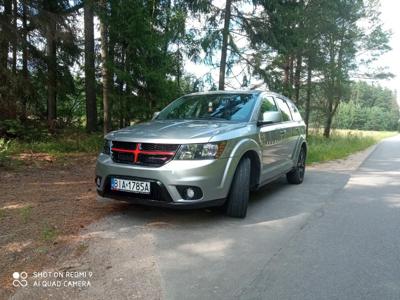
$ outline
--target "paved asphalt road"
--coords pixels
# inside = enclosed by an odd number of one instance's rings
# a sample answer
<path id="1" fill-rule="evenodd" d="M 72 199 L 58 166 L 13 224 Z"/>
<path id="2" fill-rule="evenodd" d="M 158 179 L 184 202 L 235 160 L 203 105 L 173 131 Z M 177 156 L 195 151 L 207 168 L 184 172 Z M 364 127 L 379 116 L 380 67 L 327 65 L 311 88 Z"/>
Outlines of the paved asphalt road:
<path id="1" fill-rule="evenodd" d="M 84 264 L 98 276 L 92 288 L 78 294 L 79 298 L 114 299 L 138 298 L 189 299 L 400 299 L 400 136 L 382 141 L 358 169 L 341 171 L 325 167 L 308 170 L 304 183 L 298 186 L 288 185 L 283 178 L 252 195 L 247 218 L 243 220 L 229 218 L 214 210 L 178 211 L 134 206 L 123 214 L 110 217 L 93 226 L 87 234 L 93 240 Z M 71 298 L 66 290 L 65 299 Z"/>
<path id="2" fill-rule="evenodd" d="M 349 174 L 325 171 L 310 171 L 304 184 L 300 186 L 290 186 L 281 180 L 253 196 L 247 220 L 232 220 L 216 216 L 192 215 L 176 220 L 177 225 L 158 233 L 156 251 L 161 273 L 164 292 L 167 299 L 359 299 L 400 299 L 400 136 L 383 141 L 357 170 Z"/>
<path id="3" fill-rule="evenodd" d="M 264 267 L 246 288 L 239 291 L 242 299 L 252 299 L 400 299 L 400 136 L 382 142 L 357 171 L 352 174 L 345 186 L 336 190 L 329 198 L 325 199 L 326 204 L 320 208 L 318 217 L 312 219 L 287 242 L 282 248 Z"/>

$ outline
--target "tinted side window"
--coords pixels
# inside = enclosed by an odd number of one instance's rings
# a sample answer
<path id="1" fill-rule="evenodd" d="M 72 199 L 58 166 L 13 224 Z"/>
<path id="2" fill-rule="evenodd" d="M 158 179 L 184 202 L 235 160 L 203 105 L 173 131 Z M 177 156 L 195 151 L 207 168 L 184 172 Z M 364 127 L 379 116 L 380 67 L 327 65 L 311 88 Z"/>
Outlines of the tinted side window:
<path id="1" fill-rule="evenodd" d="M 287 121 L 291 121 L 292 119 L 291 113 L 289 107 L 285 101 L 279 98 L 276 98 L 276 101 L 282 113 L 282 119 L 284 122 Z"/>
<path id="2" fill-rule="evenodd" d="M 297 121 L 302 121 L 302 118 L 300 113 L 296 106 L 292 103 L 290 103 L 289 106 L 291 109 L 292 114 L 293 118 L 294 121 L 299 122 Z"/>

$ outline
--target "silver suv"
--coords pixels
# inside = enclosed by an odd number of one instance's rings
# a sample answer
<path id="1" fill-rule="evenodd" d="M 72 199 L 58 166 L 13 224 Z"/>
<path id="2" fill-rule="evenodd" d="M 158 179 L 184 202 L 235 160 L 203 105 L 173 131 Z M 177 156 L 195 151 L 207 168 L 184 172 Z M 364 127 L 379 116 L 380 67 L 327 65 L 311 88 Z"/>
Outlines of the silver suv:
<path id="1" fill-rule="evenodd" d="M 228 216 L 244 218 L 246 214 L 250 192 L 285 174 L 289 183 L 301 184 L 304 178 L 307 147 L 305 136 L 305 125 L 298 110 L 293 102 L 283 96 L 271 92 L 255 91 L 245 91 L 223 92 L 219 91 L 186 95 L 174 101 L 160 112 L 156 113 L 152 121 L 136 125 L 112 132 L 106 135 L 104 148 L 97 161 L 96 172 L 96 181 L 99 196 L 149 205 L 184 207 L 224 206 Z"/>

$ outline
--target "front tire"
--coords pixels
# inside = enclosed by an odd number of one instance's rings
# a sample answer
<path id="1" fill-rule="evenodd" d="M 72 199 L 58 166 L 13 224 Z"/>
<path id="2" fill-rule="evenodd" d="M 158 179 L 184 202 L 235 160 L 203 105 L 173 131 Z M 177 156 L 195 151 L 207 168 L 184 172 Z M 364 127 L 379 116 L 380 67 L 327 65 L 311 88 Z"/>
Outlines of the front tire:
<path id="1" fill-rule="evenodd" d="M 300 184 L 303 182 L 305 173 L 306 152 L 306 151 L 304 147 L 302 147 L 300 151 L 296 165 L 290 172 L 286 174 L 287 180 L 290 184 Z"/>
<path id="2" fill-rule="evenodd" d="M 251 162 L 249 158 L 245 157 L 240 162 L 237 168 L 232 182 L 231 187 L 227 201 L 226 208 L 226 214 L 231 217 L 240 218 L 245 218 L 247 211 L 248 203 L 250 192 L 250 178 Z"/>

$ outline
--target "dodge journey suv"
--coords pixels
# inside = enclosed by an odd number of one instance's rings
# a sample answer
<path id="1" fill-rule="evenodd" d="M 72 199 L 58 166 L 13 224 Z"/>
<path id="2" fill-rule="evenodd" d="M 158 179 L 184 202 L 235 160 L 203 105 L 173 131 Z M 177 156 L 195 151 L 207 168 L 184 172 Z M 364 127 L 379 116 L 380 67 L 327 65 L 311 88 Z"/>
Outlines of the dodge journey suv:
<path id="1" fill-rule="evenodd" d="M 181 207 L 223 206 L 228 216 L 244 218 L 246 215 L 250 191 L 255 190 L 285 174 L 289 183 L 296 184 L 302 183 L 304 177 L 307 148 L 305 137 L 305 125 L 298 110 L 293 102 L 283 96 L 271 92 L 253 91 L 242 91 L 226 92 L 216 92 L 196 93 L 184 96 L 174 101 L 160 112 L 155 114 L 152 121 L 136 125 L 112 132 L 105 136 L 104 148 L 97 161 L 96 172 L 96 182 L 98 194 L 103 197 L 151 205 Z"/>

